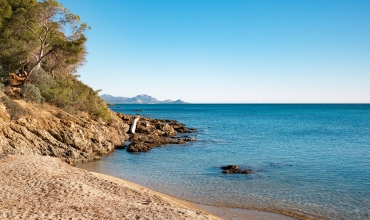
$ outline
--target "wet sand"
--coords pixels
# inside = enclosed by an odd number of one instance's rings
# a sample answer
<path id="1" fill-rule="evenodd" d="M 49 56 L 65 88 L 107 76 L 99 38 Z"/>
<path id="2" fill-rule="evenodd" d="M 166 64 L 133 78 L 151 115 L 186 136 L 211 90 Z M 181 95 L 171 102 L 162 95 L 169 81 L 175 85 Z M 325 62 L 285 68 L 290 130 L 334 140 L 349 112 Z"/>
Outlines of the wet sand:
<path id="1" fill-rule="evenodd" d="M 264 211 L 252 210 L 237 208 L 220 207 L 203 205 L 198 205 L 199 207 L 216 215 L 224 219 L 241 220 L 297 220 L 298 218 L 288 216 L 276 213 L 268 212 Z"/>
<path id="2" fill-rule="evenodd" d="M 236 219 L 265 220 L 269 219 L 284 220 L 291 220 L 295 218 L 273 213 L 241 209 L 208 206 L 196 204 L 161 193 L 149 189 L 134 183 L 115 177 L 88 171 L 71 166 L 59 159 L 46 156 L 38 156 L 0 156 L 0 219 L 119 219 Z"/>
<path id="3" fill-rule="evenodd" d="M 7 156 L 0 159 L 0 219 L 220 219 L 213 215 L 188 202 L 165 195 L 121 179 L 87 171 L 73 167 L 57 158 L 38 156 Z"/>

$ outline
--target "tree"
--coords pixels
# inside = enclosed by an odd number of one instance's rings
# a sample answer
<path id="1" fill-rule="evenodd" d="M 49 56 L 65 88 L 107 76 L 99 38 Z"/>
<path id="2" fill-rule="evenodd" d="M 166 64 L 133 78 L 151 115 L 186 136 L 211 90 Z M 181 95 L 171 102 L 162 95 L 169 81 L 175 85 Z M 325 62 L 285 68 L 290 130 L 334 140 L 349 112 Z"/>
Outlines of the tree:
<path id="1" fill-rule="evenodd" d="M 23 69 L 28 72 L 28 76 L 33 73 L 33 69 L 42 67 L 50 74 L 56 77 L 66 74 L 70 74 L 76 71 L 78 67 L 84 63 L 86 52 L 85 43 L 87 39 L 84 34 L 89 28 L 86 23 L 81 22 L 79 16 L 73 14 L 55 0 L 46 0 L 39 2 L 35 0 L 0 0 L 7 2 L 11 7 L 11 16 L 4 18 L 3 26 L 0 31 L 0 64 L 4 70 L 11 71 L 18 69 Z"/>
<path id="2" fill-rule="evenodd" d="M 0 29 L 1 29 L 3 21 L 5 18 L 9 18 L 10 17 L 12 12 L 11 7 L 8 3 L 7 0 L 0 0 Z"/>

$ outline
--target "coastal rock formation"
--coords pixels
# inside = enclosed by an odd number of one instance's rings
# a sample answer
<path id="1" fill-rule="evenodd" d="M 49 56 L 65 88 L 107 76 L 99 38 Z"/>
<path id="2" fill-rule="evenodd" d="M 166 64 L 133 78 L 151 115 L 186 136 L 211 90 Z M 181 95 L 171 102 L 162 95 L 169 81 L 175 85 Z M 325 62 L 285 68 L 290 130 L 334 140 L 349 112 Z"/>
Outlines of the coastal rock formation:
<path id="1" fill-rule="evenodd" d="M 145 118 L 141 118 L 137 125 L 136 132 L 143 133 L 151 133 L 155 131 L 156 130 L 161 130 L 162 132 L 166 132 L 169 134 L 166 136 L 172 136 L 176 135 L 176 131 L 178 133 L 192 133 L 196 131 L 196 129 L 194 128 L 186 128 L 185 124 L 179 123 L 178 121 L 174 120 L 159 119 Z M 117 116 L 122 119 L 125 124 L 132 124 L 133 120 L 134 120 L 135 116 L 122 114 L 123 113 L 117 113 Z"/>
<path id="2" fill-rule="evenodd" d="M 185 142 L 186 141 L 180 139 L 180 140 L 166 138 L 162 136 L 160 136 L 156 133 L 148 134 L 141 134 L 135 133 L 130 136 L 130 142 L 131 142 L 127 149 L 127 151 L 132 152 L 147 152 L 151 150 L 152 148 L 168 144 L 184 144 Z"/>
<path id="3" fill-rule="evenodd" d="M 130 128 L 111 111 L 111 119 L 110 123 L 106 123 L 93 120 L 86 114 L 81 114 L 77 116 L 69 114 L 57 108 L 45 104 L 41 106 L 29 104 L 21 100 L 16 101 L 25 108 L 28 108 L 31 115 L 25 115 L 16 120 L 11 120 L 4 107 L 0 109 L 0 154 L 11 155 L 47 155 L 62 158 L 69 163 L 88 161 L 99 159 L 103 155 L 108 153 L 114 150 L 115 146 L 123 145 L 124 141 L 128 139 L 127 131 Z"/>
<path id="4" fill-rule="evenodd" d="M 187 136 L 182 139 L 185 141 L 195 141 L 196 139 L 192 137 L 187 137 Z"/>
<path id="5" fill-rule="evenodd" d="M 229 166 L 224 166 L 220 168 L 223 169 L 222 173 L 227 174 L 249 174 L 253 172 L 253 170 L 247 169 L 248 170 L 243 170 L 238 167 L 240 166 L 232 165 L 227 165 Z"/>
<path id="6" fill-rule="evenodd" d="M 195 141 L 195 139 L 187 136 L 183 138 L 179 137 L 175 138 L 168 138 L 171 137 L 175 137 L 179 133 L 190 133 L 196 130 L 186 128 L 184 124 L 179 123 L 174 120 L 169 120 L 146 118 L 141 118 L 137 122 L 136 127 L 135 134 L 131 134 L 129 139 L 131 143 L 130 144 L 127 149 L 127 151 L 132 152 L 149 152 L 152 148 L 162 146 L 168 144 L 183 144 L 187 141 Z M 125 124 L 132 124 L 133 122 L 138 116 L 125 115 L 121 113 L 117 113 L 118 117 L 120 117 Z"/>
<path id="7" fill-rule="evenodd" d="M 179 133 L 189 133 L 195 130 L 186 128 L 185 125 L 173 120 L 160 120 L 148 118 L 141 118 L 137 121 L 135 134 L 128 135 L 130 126 L 136 117 L 117 113 L 110 112 L 111 118 L 109 122 L 98 121 L 94 120 L 87 114 L 71 115 L 60 109 L 46 104 L 40 105 L 27 103 L 21 100 L 17 101 L 29 113 L 16 119 L 12 119 L 4 105 L 0 102 L 0 155 L 45 155 L 63 158 L 67 162 L 71 164 L 78 162 L 85 162 L 100 159 L 101 156 L 111 152 L 116 148 L 122 148 L 125 141 L 129 139 L 131 143 L 127 149 L 130 152 L 145 152 L 149 151 L 153 148 L 169 144 L 183 144 L 187 141 L 194 141 L 195 139 L 187 136 L 181 137 L 175 136 Z"/>

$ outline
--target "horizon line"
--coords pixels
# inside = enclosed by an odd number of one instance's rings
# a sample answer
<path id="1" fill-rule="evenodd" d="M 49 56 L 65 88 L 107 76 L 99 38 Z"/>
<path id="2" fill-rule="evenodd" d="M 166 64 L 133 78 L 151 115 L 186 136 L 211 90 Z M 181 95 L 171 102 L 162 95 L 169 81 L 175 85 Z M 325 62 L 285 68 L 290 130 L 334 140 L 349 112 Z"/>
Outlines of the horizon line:
<path id="1" fill-rule="evenodd" d="M 270 105 L 277 104 L 370 104 L 370 102 L 368 103 L 361 103 L 363 102 L 355 103 L 347 102 L 343 103 L 339 102 L 327 103 L 297 103 L 283 103 L 285 102 L 279 103 L 267 103 L 269 102 L 263 103 L 200 103 L 192 103 L 188 102 L 190 103 L 110 103 L 113 104 L 132 105 L 181 105 L 198 104 L 272 104 Z"/>

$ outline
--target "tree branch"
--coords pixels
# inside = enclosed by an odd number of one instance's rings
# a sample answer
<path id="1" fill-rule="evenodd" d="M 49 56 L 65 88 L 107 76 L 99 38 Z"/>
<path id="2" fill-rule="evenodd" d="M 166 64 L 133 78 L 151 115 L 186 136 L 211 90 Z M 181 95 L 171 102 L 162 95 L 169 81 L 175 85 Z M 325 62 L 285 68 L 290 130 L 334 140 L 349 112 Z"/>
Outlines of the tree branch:
<path id="1" fill-rule="evenodd" d="M 38 60 L 37 54 L 36 56 L 34 53 L 31 54 L 35 57 L 36 61 Z"/>
<path id="2" fill-rule="evenodd" d="M 29 69 L 28 70 L 28 74 L 25 79 L 23 83 L 25 83 L 32 72 L 33 69 L 37 66 L 38 66 L 41 61 L 47 56 L 53 53 L 54 52 L 53 48 L 52 50 L 50 50 L 41 57 L 40 57 L 36 63 Z"/>
<path id="3" fill-rule="evenodd" d="M 31 29 L 28 25 L 27 28 L 28 29 L 32 32 L 37 36 L 39 37 L 40 41 L 42 41 L 42 39 L 40 35 L 38 33 L 37 35 L 37 31 L 36 33 L 32 28 Z"/>

